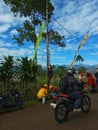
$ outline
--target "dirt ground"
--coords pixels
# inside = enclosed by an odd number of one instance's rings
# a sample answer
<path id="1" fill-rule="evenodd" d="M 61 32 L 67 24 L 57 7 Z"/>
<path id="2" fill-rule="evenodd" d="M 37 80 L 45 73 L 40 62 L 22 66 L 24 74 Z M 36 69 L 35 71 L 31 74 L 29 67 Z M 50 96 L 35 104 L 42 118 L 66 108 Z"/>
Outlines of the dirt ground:
<path id="1" fill-rule="evenodd" d="M 98 93 L 96 94 L 90 94 L 91 102 L 92 104 L 90 112 L 87 114 L 85 114 L 81 112 L 71 112 L 69 115 L 67 122 L 65 122 L 62 124 L 57 123 L 54 118 L 54 115 L 53 110 L 49 104 L 49 102 L 48 102 L 44 105 L 40 104 L 40 103 L 36 105 L 26 108 L 25 109 L 14 112 L 7 113 L 5 114 L 1 114 L 0 117 L 0 130 L 98 130 Z"/>

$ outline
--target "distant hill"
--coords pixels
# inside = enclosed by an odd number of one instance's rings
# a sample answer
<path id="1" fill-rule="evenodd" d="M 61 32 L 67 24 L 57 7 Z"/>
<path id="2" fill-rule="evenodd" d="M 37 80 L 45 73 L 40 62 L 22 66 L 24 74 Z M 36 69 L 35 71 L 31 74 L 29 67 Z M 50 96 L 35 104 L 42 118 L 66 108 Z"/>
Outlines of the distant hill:
<path id="1" fill-rule="evenodd" d="M 95 74 L 96 70 L 96 66 L 97 68 L 98 66 L 94 65 L 85 65 L 81 64 L 83 65 L 74 65 L 75 70 L 76 69 L 79 69 L 80 67 L 84 67 L 88 70 L 86 71 L 89 72 L 93 74 Z"/>
<path id="2" fill-rule="evenodd" d="M 97 67 L 98 69 L 98 65 L 88 65 L 81 64 L 77 65 L 74 65 L 73 68 L 75 68 L 77 71 L 80 67 L 84 67 L 88 70 L 87 71 L 94 74 L 95 72 L 95 68 Z M 66 66 L 68 69 L 70 65 L 67 65 L 63 64 L 61 65 L 55 65 L 56 67 L 61 66 Z M 46 66 L 44 66 L 43 69 L 46 69 Z"/>

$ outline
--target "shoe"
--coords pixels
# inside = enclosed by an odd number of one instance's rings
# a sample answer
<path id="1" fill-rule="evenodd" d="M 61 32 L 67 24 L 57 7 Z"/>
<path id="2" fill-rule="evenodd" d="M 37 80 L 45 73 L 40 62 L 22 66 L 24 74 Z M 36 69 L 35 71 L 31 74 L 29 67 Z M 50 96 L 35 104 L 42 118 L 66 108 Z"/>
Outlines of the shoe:
<path id="1" fill-rule="evenodd" d="M 56 104 L 54 103 L 50 103 L 50 107 L 51 106 L 54 108 L 56 108 Z"/>
<path id="2" fill-rule="evenodd" d="M 75 112 L 78 110 L 76 109 L 72 110 Z"/>
<path id="3" fill-rule="evenodd" d="M 76 112 L 80 112 L 82 110 L 78 108 L 79 109 L 75 109 L 72 111 Z"/>
<path id="4" fill-rule="evenodd" d="M 77 112 L 80 112 L 81 110 L 82 109 L 77 109 Z"/>

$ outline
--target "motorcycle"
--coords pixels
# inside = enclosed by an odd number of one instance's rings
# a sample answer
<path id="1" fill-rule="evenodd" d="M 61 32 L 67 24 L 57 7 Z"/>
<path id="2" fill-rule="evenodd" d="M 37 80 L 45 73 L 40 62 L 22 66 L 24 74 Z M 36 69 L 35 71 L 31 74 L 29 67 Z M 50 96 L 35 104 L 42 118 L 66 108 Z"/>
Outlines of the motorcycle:
<path id="1" fill-rule="evenodd" d="M 71 113 L 74 109 L 74 106 L 75 100 L 74 100 L 66 94 L 60 94 L 58 95 L 53 97 L 54 99 L 52 103 L 49 104 L 53 107 L 51 108 L 54 108 L 54 115 L 55 119 L 58 123 L 62 123 L 66 121 L 68 117 L 70 111 Z M 79 105 L 79 110 L 80 108 L 82 112 L 87 113 L 90 111 L 91 106 L 91 102 L 90 98 L 85 92 L 81 91 L 79 92 L 82 96 L 82 101 L 80 107 Z"/>
<path id="2" fill-rule="evenodd" d="M 25 107 L 24 102 L 21 97 L 19 92 L 16 90 L 11 90 L 10 93 L 12 97 L 11 101 L 9 101 L 9 97 L 1 94 L 0 97 L 0 108 L 3 112 L 3 110 L 8 110 L 9 108 L 16 107 L 18 106 L 21 110 L 22 109 Z"/>

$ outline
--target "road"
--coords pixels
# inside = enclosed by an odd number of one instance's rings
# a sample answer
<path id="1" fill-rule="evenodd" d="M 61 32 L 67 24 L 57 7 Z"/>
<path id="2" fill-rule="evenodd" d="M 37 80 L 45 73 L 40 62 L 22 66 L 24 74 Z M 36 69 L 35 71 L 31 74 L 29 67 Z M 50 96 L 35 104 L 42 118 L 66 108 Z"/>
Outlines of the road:
<path id="1" fill-rule="evenodd" d="M 67 122 L 65 122 L 62 124 L 57 123 L 54 118 L 53 111 L 53 110 L 49 104 L 49 102 L 48 102 L 44 105 L 40 104 L 40 103 L 30 107 L 26 108 L 22 110 L 17 111 L 3 114 L 0 115 L 0 130 L 97 130 L 98 128 L 98 93 L 96 94 L 90 94 L 91 102 L 92 104 L 91 109 L 89 113 L 85 114 L 81 112 L 71 112 L 69 115 Z"/>

